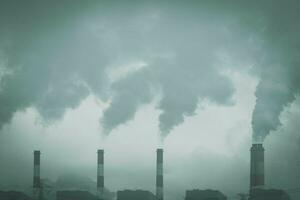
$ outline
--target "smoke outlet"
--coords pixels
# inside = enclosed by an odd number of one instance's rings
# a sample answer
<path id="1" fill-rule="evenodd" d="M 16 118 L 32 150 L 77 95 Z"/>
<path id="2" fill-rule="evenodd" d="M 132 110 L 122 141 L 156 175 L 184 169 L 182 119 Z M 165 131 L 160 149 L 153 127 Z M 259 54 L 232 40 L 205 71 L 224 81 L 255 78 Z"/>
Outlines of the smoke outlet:
<path id="1" fill-rule="evenodd" d="M 157 154 L 156 177 L 156 196 L 157 200 L 163 200 L 163 149 L 157 149 Z"/>
<path id="2" fill-rule="evenodd" d="M 264 148 L 262 144 L 260 143 L 258 144 L 253 144 L 250 151 L 251 152 L 251 156 L 250 177 L 250 191 L 257 188 L 261 188 L 263 187 L 265 183 L 264 170 Z"/>
<path id="3" fill-rule="evenodd" d="M 97 166 L 97 191 L 98 195 L 97 195 L 99 200 L 103 200 L 104 198 L 104 151 L 103 149 L 99 149 L 97 153 L 98 157 Z"/>
<path id="4" fill-rule="evenodd" d="M 41 152 L 37 150 L 35 150 L 34 153 L 34 161 L 33 178 L 33 198 L 36 200 L 37 200 L 41 199 L 42 191 L 42 185 L 40 175 L 40 158 Z"/>

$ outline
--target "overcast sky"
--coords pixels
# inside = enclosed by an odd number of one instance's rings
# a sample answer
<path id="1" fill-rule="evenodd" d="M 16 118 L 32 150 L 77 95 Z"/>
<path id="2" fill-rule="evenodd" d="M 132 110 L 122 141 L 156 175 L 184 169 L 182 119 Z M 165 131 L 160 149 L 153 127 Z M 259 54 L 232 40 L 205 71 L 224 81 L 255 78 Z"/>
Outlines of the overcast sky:
<path id="1" fill-rule="evenodd" d="M 264 142 L 266 153 L 266 186 L 272 188 L 300 188 L 300 138 L 299 134 L 300 100 L 300 63 L 299 14 L 300 4 L 295 1 L 184 1 L 131 1 L 123 2 L 66 0 L 62 1 L 26 1 L 2 0 L 0 5 L 0 188 L 19 187 L 30 187 L 32 179 L 32 168 L 33 150 L 38 149 L 42 151 L 42 176 L 53 181 L 66 174 L 76 174 L 96 180 L 96 152 L 98 148 L 105 148 L 105 183 L 108 190 L 115 191 L 127 188 L 155 191 L 155 151 L 158 146 L 164 145 L 166 199 L 182 199 L 185 189 L 204 188 L 220 189 L 232 199 L 238 192 L 249 192 L 249 150 L 253 142 Z M 295 199 L 300 198 L 299 193 L 291 193 Z"/>

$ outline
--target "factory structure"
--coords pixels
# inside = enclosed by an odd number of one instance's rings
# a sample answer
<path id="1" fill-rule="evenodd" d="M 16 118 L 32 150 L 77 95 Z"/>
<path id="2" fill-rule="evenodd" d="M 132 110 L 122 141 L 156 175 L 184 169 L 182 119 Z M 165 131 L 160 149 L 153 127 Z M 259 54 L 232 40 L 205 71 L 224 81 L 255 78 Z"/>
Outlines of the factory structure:
<path id="1" fill-rule="evenodd" d="M 33 177 L 33 198 L 34 200 L 38 200 L 43 199 L 43 188 L 40 176 L 40 158 L 41 152 L 37 150 L 35 150 L 34 153 L 34 160 Z"/>
<path id="2" fill-rule="evenodd" d="M 156 173 L 156 199 L 159 200 L 163 200 L 163 149 L 157 149 L 157 156 Z"/>
<path id="3" fill-rule="evenodd" d="M 253 144 L 250 150 L 251 153 L 250 158 L 250 192 L 258 188 L 262 188 L 265 184 L 264 167 L 264 148 L 262 144 Z"/>
<path id="4" fill-rule="evenodd" d="M 154 194 L 148 191 L 140 190 L 129 190 L 117 191 L 117 195 L 113 197 L 107 194 L 107 190 L 105 190 L 104 167 L 104 150 L 100 148 L 97 152 L 97 171 L 96 192 L 94 193 L 87 191 L 70 190 L 56 191 L 56 200 L 135 200 L 164 200 L 163 161 L 163 149 L 159 147 L 156 151 L 156 193 Z M 270 190 L 265 188 L 264 157 L 264 148 L 262 144 L 253 144 L 250 150 L 250 181 L 249 194 L 241 195 L 241 200 L 290 200 L 289 196 L 282 190 Z M 40 175 L 41 169 L 41 152 L 37 150 L 34 151 L 33 168 L 33 180 L 32 195 L 26 195 L 22 193 L 9 191 L 5 192 L 0 191 L 0 200 L 45 200 L 49 199 L 44 194 L 45 185 L 44 185 Z M 227 200 L 227 197 L 221 192 L 214 190 L 205 190 L 193 189 L 191 190 L 187 190 L 184 199 L 187 200 Z"/>
<path id="5" fill-rule="evenodd" d="M 97 196 L 99 200 L 104 200 L 104 151 L 105 150 L 102 149 L 98 150 L 97 155 L 98 159 L 97 160 Z"/>
<path id="6" fill-rule="evenodd" d="M 185 200 L 205 200 L 210 199 L 223 200 L 227 200 L 227 197 L 219 191 L 213 190 L 203 190 L 196 189 L 192 190 L 187 190 L 185 196 Z"/>

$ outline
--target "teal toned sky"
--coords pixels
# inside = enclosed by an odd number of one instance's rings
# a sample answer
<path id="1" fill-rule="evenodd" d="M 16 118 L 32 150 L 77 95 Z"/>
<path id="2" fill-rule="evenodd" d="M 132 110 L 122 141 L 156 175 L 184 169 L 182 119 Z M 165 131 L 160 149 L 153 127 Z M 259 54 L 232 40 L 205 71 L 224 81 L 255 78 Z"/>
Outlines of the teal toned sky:
<path id="1" fill-rule="evenodd" d="M 232 196 L 239 192 L 247 192 L 249 184 L 249 149 L 252 142 L 264 142 L 266 149 L 266 181 L 268 187 L 283 188 L 294 188 L 300 185 L 299 157 L 300 147 L 299 125 L 300 109 L 300 37 L 299 13 L 300 5 L 297 1 L 262 0 L 256 1 L 117 1 L 67 0 L 29 1 L 1 0 L 0 6 L 0 189 L 16 186 L 23 188 L 31 184 L 32 151 L 39 148 L 42 152 L 43 177 L 54 180 L 66 173 L 75 173 L 95 180 L 95 154 L 97 148 L 105 148 L 106 168 L 106 186 L 113 191 L 126 188 L 141 188 L 154 191 L 155 175 L 155 147 L 165 145 L 165 173 L 166 199 L 182 199 L 185 189 L 198 188 L 208 188 L 219 189 Z"/>

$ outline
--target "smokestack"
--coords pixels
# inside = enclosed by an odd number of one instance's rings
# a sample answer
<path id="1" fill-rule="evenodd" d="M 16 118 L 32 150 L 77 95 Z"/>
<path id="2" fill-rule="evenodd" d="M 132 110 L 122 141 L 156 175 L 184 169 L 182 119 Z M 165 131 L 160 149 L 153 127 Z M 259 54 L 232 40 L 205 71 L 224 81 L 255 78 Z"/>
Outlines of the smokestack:
<path id="1" fill-rule="evenodd" d="M 163 200 L 163 149 L 157 149 L 157 161 L 156 178 L 156 196 L 157 200 Z"/>
<path id="2" fill-rule="evenodd" d="M 34 151 L 34 170 L 33 185 L 34 188 L 40 188 L 40 153 L 41 155 L 40 151 Z"/>
<path id="3" fill-rule="evenodd" d="M 40 170 L 40 153 L 41 155 L 40 151 L 35 150 L 34 153 L 34 164 L 33 181 L 33 194 L 35 199 L 40 199 L 41 187 Z"/>
<path id="4" fill-rule="evenodd" d="M 103 149 L 99 149 L 97 153 L 98 153 L 97 176 L 97 185 L 98 199 L 103 200 L 104 198 L 104 164 L 103 166 L 104 162 L 104 151 Z"/>
<path id="5" fill-rule="evenodd" d="M 264 148 L 262 144 L 253 144 L 250 151 L 251 151 L 251 155 L 250 178 L 250 193 L 253 189 L 257 188 L 260 188 L 264 186 Z"/>

